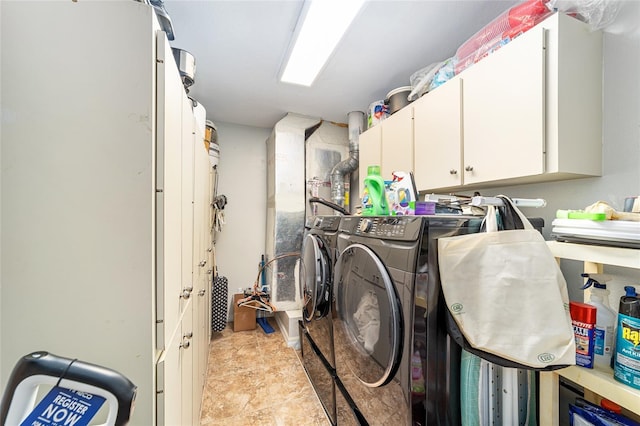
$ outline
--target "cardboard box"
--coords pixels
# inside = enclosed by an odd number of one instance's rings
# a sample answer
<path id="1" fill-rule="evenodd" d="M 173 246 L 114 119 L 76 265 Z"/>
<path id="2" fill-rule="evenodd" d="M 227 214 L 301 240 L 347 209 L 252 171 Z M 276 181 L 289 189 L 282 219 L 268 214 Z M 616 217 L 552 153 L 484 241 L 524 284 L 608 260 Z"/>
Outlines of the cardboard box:
<path id="1" fill-rule="evenodd" d="M 246 307 L 238 307 L 237 304 L 238 300 L 244 298 L 244 294 L 234 294 L 233 303 L 234 310 L 233 321 L 233 328 L 234 332 L 241 331 L 250 330 L 254 330 L 256 327 L 256 310 L 252 308 Z"/>

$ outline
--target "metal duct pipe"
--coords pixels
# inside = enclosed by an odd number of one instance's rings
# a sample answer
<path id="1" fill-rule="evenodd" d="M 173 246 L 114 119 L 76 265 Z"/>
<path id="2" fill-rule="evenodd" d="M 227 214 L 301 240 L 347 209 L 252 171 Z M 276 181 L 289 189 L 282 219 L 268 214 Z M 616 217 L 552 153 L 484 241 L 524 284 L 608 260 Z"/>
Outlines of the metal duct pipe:
<path id="1" fill-rule="evenodd" d="M 346 176 L 358 168 L 359 154 L 359 136 L 364 126 L 364 113 L 359 110 L 348 113 L 349 157 L 349 158 L 339 163 L 332 169 L 330 178 L 331 182 L 331 198 L 334 203 L 344 208 L 345 194 L 345 186 L 344 181 Z"/>

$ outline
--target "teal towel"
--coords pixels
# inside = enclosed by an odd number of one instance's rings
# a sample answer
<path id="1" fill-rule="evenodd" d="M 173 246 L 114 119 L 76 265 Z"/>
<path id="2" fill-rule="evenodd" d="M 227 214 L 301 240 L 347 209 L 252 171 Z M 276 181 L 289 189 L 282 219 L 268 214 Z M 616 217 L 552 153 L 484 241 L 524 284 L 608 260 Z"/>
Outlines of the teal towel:
<path id="1" fill-rule="evenodd" d="M 479 397 L 480 375 L 480 367 L 481 359 L 478 357 L 462 349 L 460 372 L 460 378 L 461 382 L 460 399 L 462 426 L 481 426 L 480 417 L 480 404 Z"/>
<path id="2" fill-rule="evenodd" d="M 503 378 L 506 368 L 492 364 L 468 352 L 463 350 L 461 355 L 460 374 L 460 401 L 462 426 L 537 426 L 535 413 L 537 409 L 535 371 L 517 369 L 517 384 L 511 383 L 512 379 Z M 506 395 L 517 398 L 517 401 L 503 400 Z M 509 413 L 512 418 L 508 419 L 503 418 Z M 513 375 L 506 375 L 513 378 Z M 517 389 L 512 388 L 517 385 Z M 504 406 L 509 403 L 509 407 Z"/>

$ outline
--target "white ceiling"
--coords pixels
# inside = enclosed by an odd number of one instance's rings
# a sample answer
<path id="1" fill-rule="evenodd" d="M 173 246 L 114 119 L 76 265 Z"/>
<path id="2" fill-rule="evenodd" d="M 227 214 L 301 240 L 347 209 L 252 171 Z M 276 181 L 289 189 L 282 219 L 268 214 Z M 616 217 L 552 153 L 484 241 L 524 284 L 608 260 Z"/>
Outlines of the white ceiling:
<path id="1" fill-rule="evenodd" d="M 165 0 L 165 6 L 172 20 L 175 36 L 172 46 L 192 52 L 196 61 L 195 83 L 188 94 L 206 107 L 208 118 L 214 121 L 270 128 L 288 112 L 292 112 L 344 123 L 350 111 L 365 111 L 372 102 L 382 99 L 393 89 L 410 84 L 409 77 L 418 69 L 454 56 L 457 47 L 518 0 L 368 0 L 312 87 L 297 86 L 278 82 L 278 78 L 303 4 L 303 0 L 200 0 Z"/>

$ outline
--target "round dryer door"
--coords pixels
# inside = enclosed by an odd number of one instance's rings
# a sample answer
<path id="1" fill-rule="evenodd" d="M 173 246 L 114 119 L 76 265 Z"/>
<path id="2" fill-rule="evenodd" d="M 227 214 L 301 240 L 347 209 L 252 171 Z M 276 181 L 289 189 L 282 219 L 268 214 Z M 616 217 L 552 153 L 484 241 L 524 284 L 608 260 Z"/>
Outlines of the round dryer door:
<path id="1" fill-rule="evenodd" d="M 301 268 L 302 266 L 302 280 L 303 312 L 304 320 L 308 322 L 325 316 L 329 313 L 330 304 L 331 262 L 328 249 L 323 240 L 315 235 L 310 234 L 305 237 L 303 243 Z"/>
<path id="2" fill-rule="evenodd" d="M 352 244 L 342 251 L 336 263 L 334 286 L 336 317 L 334 321 L 334 342 L 336 353 L 342 351 L 341 359 L 346 363 L 350 371 L 365 385 L 371 387 L 383 386 L 393 379 L 398 369 L 402 353 L 403 319 L 398 295 L 391 277 L 379 257 L 369 248 L 361 244 Z"/>

